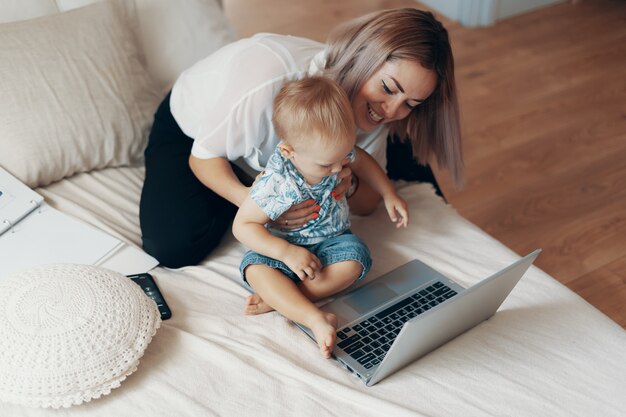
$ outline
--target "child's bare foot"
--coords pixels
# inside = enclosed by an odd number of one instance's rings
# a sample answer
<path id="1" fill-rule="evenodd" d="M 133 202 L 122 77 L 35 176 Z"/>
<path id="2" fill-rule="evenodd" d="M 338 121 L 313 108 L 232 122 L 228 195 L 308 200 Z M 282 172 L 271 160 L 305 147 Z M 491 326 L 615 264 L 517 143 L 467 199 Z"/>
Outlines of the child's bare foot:
<path id="1" fill-rule="evenodd" d="M 269 312 L 274 310 L 272 307 L 265 303 L 261 297 L 257 294 L 252 294 L 246 298 L 246 302 L 244 308 L 245 314 L 252 315 L 261 314 Z"/>
<path id="2" fill-rule="evenodd" d="M 323 313 L 308 323 L 309 327 L 313 333 L 320 349 L 320 351 L 325 358 L 329 358 L 334 346 L 336 337 L 337 317 L 331 313 Z"/>

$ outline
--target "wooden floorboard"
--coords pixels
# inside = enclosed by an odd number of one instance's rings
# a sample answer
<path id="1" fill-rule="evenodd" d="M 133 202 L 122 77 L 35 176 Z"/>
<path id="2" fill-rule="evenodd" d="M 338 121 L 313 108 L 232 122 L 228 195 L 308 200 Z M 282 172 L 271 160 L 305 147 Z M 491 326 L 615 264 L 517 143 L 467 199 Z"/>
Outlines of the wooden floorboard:
<path id="1" fill-rule="evenodd" d="M 626 265 L 626 256 L 623 256 L 612 263 L 604 265 L 596 270 L 582 276 L 567 284 L 569 287 L 618 323 L 622 323 L 626 322 L 626 311 L 624 308 L 624 301 L 626 298 Z M 614 294 L 614 296 L 607 299 L 606 294 Z"/>
<path id="2" fill-rule="evenodd" d="M 537 247 L 545 249 L 537 261 L 537 265 L 626 328 L 626 2 L 617 0 L 581 0 L 544 8 L 504 20 L 491 27 L 470 29 L 440 16 L 450 33 L 454 49 L 464 137 L 466 184 L 462 190 L 455 190 L 445 172 L 434 169 L 449 202 L 466 218 L 521 255 Z M 342 21 L 376 10 L 394 7 L 424 7 L 411 0 L 224 0 L 226 13 L 242 37 L 263 31 L 305 36 L 324 42 L 329 30 Z"/>

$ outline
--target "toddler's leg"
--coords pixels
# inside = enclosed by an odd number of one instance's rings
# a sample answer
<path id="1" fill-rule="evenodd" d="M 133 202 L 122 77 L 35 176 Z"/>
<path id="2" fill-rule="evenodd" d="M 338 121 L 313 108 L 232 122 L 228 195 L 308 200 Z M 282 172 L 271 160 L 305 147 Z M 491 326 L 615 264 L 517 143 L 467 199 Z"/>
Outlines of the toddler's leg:
<path id="1" fill-rule="evenodd" d="M 321 273 L 313 280 L 307 279 L 297 284 L 301 291 L 309 300 L 314 302 L 339 292 L 347 288 L 360 276 L 362 269 L 362 265 L 355 261 L 343 261 L 328 266 L 322 269 Z M 274 310 L 271 306 L 267 304 L 259 294 L 255 293 L 247 297 L 244 310 L 246 314 L 262 314 Z"/>
<path id="2" fill-rule="evenodd" d="M 339 292 L 349 287 L 360 275 L 363 268 L 361 264 L 355 261 L 343 261 L 328 266 L 322 269 L 321 273 L 313 280 L 307 279 L 297 284 L 301 291 L 310 301 L 314 302 Z M 261 314 L 274 310 L 271 306 L 267 304 L 259 294 L 255 293 L 247 297 L 244 310 L 246 314 Z"/>
<path id="3" fill-rule="evenodd" d="M 323 357 L 329 358 L 335 342 L 336 334 L 337 319 L 334 314 L 324 313 L 319 309 L 304 295 L 293 281 L 281 272 L 265 265 L 257 264 L 247 266 L 245 273 L 247 281 L 251 285 L 263 302 L 289 319 L 302 324 L 311 329 L 314 334 Z"/>
<path id="4" fill-rule="evenodd" d="M 321 273 L 316 276 L 314 280 L 305 280 L 298 284 L 302 292 L 309 300 L 316 301 L 337 293 L 349 287 L 360 275 L 363 268 L 361 264 L 356 261 L 348 260 L 329 265 L 322 269 Z"/>

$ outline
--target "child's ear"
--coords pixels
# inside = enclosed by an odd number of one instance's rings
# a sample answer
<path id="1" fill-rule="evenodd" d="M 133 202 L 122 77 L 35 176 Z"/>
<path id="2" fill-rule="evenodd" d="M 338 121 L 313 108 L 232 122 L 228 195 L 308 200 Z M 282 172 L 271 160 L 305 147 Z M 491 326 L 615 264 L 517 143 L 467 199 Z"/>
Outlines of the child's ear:
<path id="1" fill-rule="evenodd" d="M 292 146 L 288 144 L 282 143 L 278 145 L 278 148 L 282 156 L 287 159 L 291 159 L 293 155 L 294 151 Z"/>

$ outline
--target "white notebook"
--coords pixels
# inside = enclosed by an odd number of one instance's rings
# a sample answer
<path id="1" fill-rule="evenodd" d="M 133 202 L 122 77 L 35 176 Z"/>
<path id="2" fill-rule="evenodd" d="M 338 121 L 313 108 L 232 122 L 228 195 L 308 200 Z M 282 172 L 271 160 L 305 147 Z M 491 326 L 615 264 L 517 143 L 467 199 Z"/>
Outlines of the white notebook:
<path id="1" fill-rule="evenodd" d="M 61 212 L 47 205 L 42 196 L 36 193 L 0 167 L 0 279 L 12 273 L 32 267 L 55 263 L 69 263 L 93 265 L 100 265 L 117 271 L 126 275 L 146 272 L 159 263 L 154 258 L 116 238 L 90 225 Z"/>

